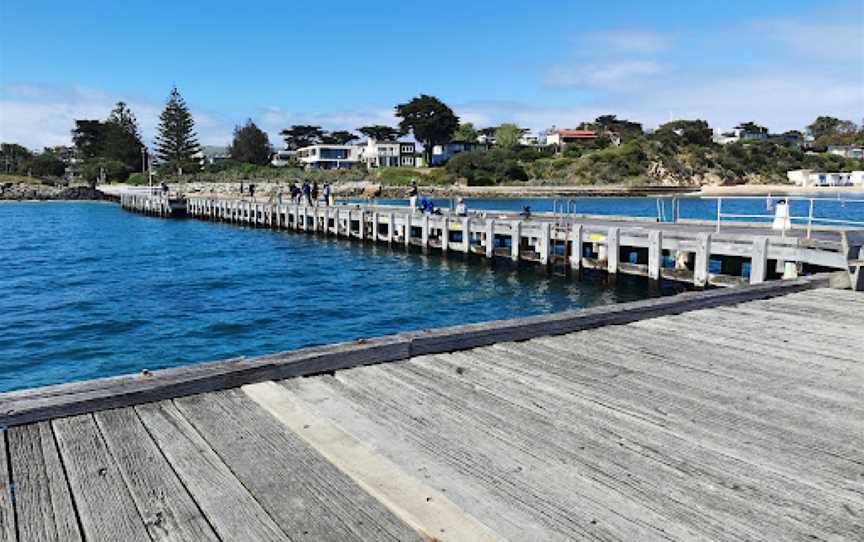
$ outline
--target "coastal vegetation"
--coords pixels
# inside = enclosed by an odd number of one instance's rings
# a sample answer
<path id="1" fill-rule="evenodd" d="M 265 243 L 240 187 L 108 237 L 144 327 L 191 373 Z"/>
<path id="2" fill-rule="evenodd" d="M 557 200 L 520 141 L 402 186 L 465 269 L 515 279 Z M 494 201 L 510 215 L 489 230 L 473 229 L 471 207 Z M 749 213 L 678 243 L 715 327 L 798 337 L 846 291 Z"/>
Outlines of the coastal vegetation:
<path id="1" fill-rule="evenodd" d="M 864 168 L 864 162 L 825 151 L 836 145 L 864 145 L 864 128 L 851 121 L 821 115 L 802 130 L 770 135 L 768 128 L 751 121 L 742 123 L 736 129 L 750 136 L 720 143 L 708 122 L 698 119 L 673 120 L 647 132 L 640 123 L 608 114 L 578 124 L 576 129 L 592 135 L 563 144 L 543 145 L 527 136 L 527 130 L 513 123 L 482 127 L 460 120 L 453 110 L 437 97 L 422 94 L 393 108 L 399 126 L 377 124 L 330 131 L 314 125 L 294 125 L 280 131 L 286 153 L 277 167 L 270 164 L 274 150 L 266 133 L 250 119 L 236 127 L 226 155 L 214 160 L 203 159 L 192 114 L 176 86 L 172 88 L 160 117 L 152 156 L 143 142 L 135 115 L 121 100 L 104 120 L 77 119 L 72 130 L 73 147 L 54 147 L 36 153 L 14 143 L 0 144 L 0 172 L 57 184 L 70 175 L 89 184 L 108 181 L 149 184 L 152 169 L 166 182 L 235 182 L 241 180 L 283 182 L 310 180 L 337 182 L 367 181 L 387 185 L 408 185 L 413 179 L 422 185 L 463 184 L 481 186 L 506 184 L 595 185 L 717 185 L 787 183 L 787 171 L 798 169 L 845 172 Z M 367 168 L 361 164 L 347 170 L 304 170 L 291 152 L 316 144 L 346 145 L 362 137 L 385 142 L 409 135 L 421 144 L 426 164 L 431 164 L 433 147 L 461 144 L 451 156 L 432 167 Z M 150 168 L 153 158 L 159 166 Z"/>

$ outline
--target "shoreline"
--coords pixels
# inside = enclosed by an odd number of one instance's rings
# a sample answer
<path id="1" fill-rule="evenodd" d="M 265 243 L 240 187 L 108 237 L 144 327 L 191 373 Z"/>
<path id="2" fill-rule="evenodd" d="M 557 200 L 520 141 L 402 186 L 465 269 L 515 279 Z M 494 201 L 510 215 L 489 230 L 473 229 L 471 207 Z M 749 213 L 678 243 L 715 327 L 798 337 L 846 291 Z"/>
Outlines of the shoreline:
<path id="1" fill-rule="evenodd" d="M 864 186 L 824 187 L 805 187 L 775 184 L 768 185 L 704 186 L 700 187 L 655 185 L 637 186 L 576 186 L 572 185 L 546 186 L 467 186 L 461 185 L 439 186 L 420 185 L 420 190 L 433 198 L 445 198 L 456 197 L 497 199 L 588 198 L 635 198 L 657 196 L 703 197 L 753 197 L 764 196 L 838 194 L 860 194 L 864 199 Z M 11 190 L 0 195 L 0 202 L 35 202 L 110 201 L 119 192 L 128 189 L 141 189 L 145 187 L 122 184 L 101 185 L 93 191 L 86 187 L 49 188 L 44 191 L 35 191 L 28 185 L 29 190 L 19 192 L 23 197 L 9 197 Z M 365 197 L 372 191 L 379 198 L 407 198 L 408 187 L 401 185 L 386 185 L 364 182 L 334 184 L 334 195 L 338 197 Z M 169 185 L 173 193 L 185 194 L 236 195 L 240 189 L 241 182 L 224 183 L 179 183 Z M 262 197 L 286 190 L 287 185 L 283 183 L 255 183 Z"/>

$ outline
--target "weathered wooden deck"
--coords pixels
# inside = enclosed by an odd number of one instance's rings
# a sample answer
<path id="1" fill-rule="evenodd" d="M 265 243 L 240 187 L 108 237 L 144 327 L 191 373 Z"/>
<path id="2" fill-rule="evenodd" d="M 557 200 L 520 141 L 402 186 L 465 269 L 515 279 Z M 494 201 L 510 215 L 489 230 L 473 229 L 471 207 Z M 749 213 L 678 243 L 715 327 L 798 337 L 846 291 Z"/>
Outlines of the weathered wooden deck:
<path id="1" fill-rule="evenodd" d="M 77 416 L 55 417 L 45 408 L 28 424 L 14 403 L 38 410 L 38 401 L 61 401 L 70 388 L 85 396 L 111 381 L 0 395 L 0 423 L 10 424 L 0 454 L 0 540 L 435 540 L 863 540 L 864 528 L 864 293 L 785 286 L 785 294 L 763 300 L 765 290 L 748 300 L 732 290 L 691 294 L 683 299 L 714 299 L 686 313 L 660 315 L 647 309 L 630 319 L 595 310 L 592 325 L 567 329 L 562 318 L 543 317 L 553 333 L 575 332 L 448 352 L 423 343 L 405 360 L 190 395 L 196 389 L 173 382 L 173 397 L 129 396 L 124 407 L 104 411 L 93 406 Z M 473 327 L 474 332 L 478 344 L 489 344 L 490 327 Z M 643 306 L 656 308 L 670 300 L 651 300 Z"/>

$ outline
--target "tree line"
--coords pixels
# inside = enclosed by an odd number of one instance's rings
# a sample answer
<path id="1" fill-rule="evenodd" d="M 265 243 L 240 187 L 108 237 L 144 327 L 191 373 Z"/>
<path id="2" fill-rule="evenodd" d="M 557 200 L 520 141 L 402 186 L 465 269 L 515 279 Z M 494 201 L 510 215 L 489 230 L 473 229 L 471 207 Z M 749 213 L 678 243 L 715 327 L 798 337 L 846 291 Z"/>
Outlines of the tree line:
<path id="1" fill-rule="evenodd" d="M 0 147 L 0 171 L 45 176 L 60 176 L 73 158 L 79 175 L 92 183 L 101 178 L 124 180 L 135 171 L 146 171 L 155 157 L 161 172 L 182 173 L 200 170 L 200 147 L 191 111 L 175 85 L 171 90 L 159 118 L 152 156 L 142 139 L 136 117 L 125 102 L 119 102 L 104 120 L 81 119 L 75 121 L 72 131 L 73 152 L 57 147 L 34 154 L 20 145 L 3 143 Z M 512 123 L 480 128 L 461 120 L 451 108 L 437 97 L 423 94 L 393 108 L 399 121 L 397 126 L 374 124 L 348 130 L 327 131 L 316 125 L 294 125 L 280 131 L 286 149 L 293 150 L 316 144 L 348 144 L 360 138 L 357 134 L 379 141 L 392 141 L 409 134 L 423 146 L 426 162 L 430 165 L 432 148 L 454 141 L 475 142 L 481 139 L 494 143 L 494 147 L 455 157 L 449 168 L 459 176 L 495 181 L 526 179 L 525 164 L 550 156 L 551 149 L 521 148 L 521 141 L 527 130 Z M 668 155 L 688 146 L 703 149 L 695 153 L 702 162 L 745 162 L 742 151 L 735 146 L 723 151 L 712 144 L 713 131 L 705 120 L 677 120 L 666 123 L 647 133 L 639 123 L 609 114 L 578 124 L 577 129 L 598 131 L 602 136 L 565 148 L 561 157 L 573 160 L 608 148 L 612 142 L 606 135 L 613 133 L 625 143 L 639 142 L 630 146 L 630 163 L 640 157 Z M 273 150 L 266 133 L 250 119 L 235 127 L 228 153 L 234 162 L 264 165 L 270 162 Z M 820 151 L 831 145 L 864 144 L 864 126 L 830 116 L 821 116 L 804 129 L 812 138 L 812 147 Z M 751 121 L 738 126 L 751 133 L 764 134 L 771 145 L 787 146 L 805 135 L 798 130 L 769 136 L 768 129 Z M 626 172 L 639 168 L 623 167 Z M 747 167 L 733 167 L 738 172 Z"/>

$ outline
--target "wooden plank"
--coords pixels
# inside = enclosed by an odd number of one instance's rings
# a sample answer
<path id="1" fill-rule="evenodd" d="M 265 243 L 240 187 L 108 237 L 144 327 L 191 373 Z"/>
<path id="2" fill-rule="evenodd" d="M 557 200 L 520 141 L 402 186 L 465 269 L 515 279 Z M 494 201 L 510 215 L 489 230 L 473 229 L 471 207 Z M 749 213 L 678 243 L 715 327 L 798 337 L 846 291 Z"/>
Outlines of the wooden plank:
<path id="1" fill-rule="evenodd" d="M 120 407 L 233 387 L 262 381 L 314 374 L 368 364 L 404 359 L 419 354 L 466 349 L 505 340 L 519 340 L 539 336 L 557 334 L 709 307 L 775 296 L 830 284 L 831 274 L 822 274 L 792 280 L 745 286 L 725 291 L 719 290 L 683 293 L 679 295 L 530 317 L 406 333 L 354 342 L 308 348 L 261 357 L 192 365 L 156 371 L 148 375 L 129 375 L 0 394 L 0 424 L 8 426 L 98 410 Z"/>
<path id="2" fill-rule="evenodd" d="M 649 235 L 648 275 L 649 279 L 656 281 L 660 279 L 662 264 L 662 251 L 663 233 L 659 230 L 651 230 Z"/>
<path id="3" fill-rule="evenodd" d="M 415 532 L 290 430 L 261 408 L 239 389 L 200 395 L 175 400 L 177 407 L 209 443 L 243 484 L 256 498 L 279 526 L 293 539 L 301 534 L 310 540 L 331 541 L 366 540 L 420 540 Z"/>
<path id="4" fill-rule="evenodd" d="M 22 541 L 73 542 L 82 540 L 71 496 L 49 421 L 11 428 L 8 433 L 10 459 L 15 479 L 18 530 Z"/>
<path id="5" fill-rule="evenodd" d="M 14 542 L 17 540 L 16 527 L 16 518 L 13 504 L 14 500 L 12 478 L 9 472 L 8 467 L 9 463 L 7 455 L 6 437 L 6 429 L 0 429 L 0 460 L 0 542 Z"/>
<path id="6" fill-rule="evenodd" d="M 105 410 L 94 415 L 98 425 L 151 537 L 155 541 L 182 541 L 189 540 L 218 541 L 216 535 L 156 445 L 132 408 Z"/>
<path id="7" fill-rule="evenodd" d="M 758 284 L 764 282 L 767 276 L 768 258 L 768 247 L 769 239 L 766 237 L 757 237 L 752 244 L 750 278 L 750 284 Z"/>
<path id="8" fill-rule="evenodd" d="M 52 423 L 82 527 L 86 540 L 122 540 L 126 542 L 151 541 L 147 530 L 133 500 L 92 416 L 86 415 L 57 419 Z"/>
<path id="9" fill-rule="evenodd" d="M 273 382 L 266 382 L 243 387 L 244 393 L 305 441 L 406 523 L 423 535 L 425 539 L 452 540 L 497 540 L 501 538 L 487 526 L 462 510 L 447 498 L 445 493 L 425 484 L 350 435 L 340 427 L 324 418 L 315 415 L 285 388 Z"/>
<path id="10" fill-rule="evenodd" d="M 206 517 L 208 521 L 222 540 L 246 540 L 287 542 L 291 539 L 284 533 L 196 430 L 171 402 L 159 402 L 139 406 L 135 409 L 154 440 Z"/>

